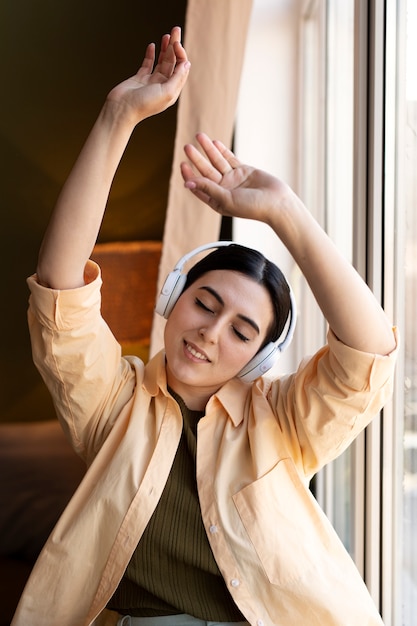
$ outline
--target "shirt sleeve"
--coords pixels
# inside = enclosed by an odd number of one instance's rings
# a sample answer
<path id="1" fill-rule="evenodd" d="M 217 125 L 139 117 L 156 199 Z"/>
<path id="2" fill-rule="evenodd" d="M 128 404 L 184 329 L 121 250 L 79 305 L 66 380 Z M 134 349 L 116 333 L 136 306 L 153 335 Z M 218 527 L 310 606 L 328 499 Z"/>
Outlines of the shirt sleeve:
<path id="1" fill-rule="evenodd" d="M 49 390 L 59 419 L 75 450 L 85 458 L 91 458 L 103 443 L 122 409 L 132 398 L 136 383 L 135 369 L 128 360 L 121 357 L 121 348 L 101 315 L 101 277 L 99 267 L 90 260 L 86 265 L 84 286 L 75 289 L 59 290 L 46 288 L 37 281 L 36 274 L 27 280 L 30 291 L 28 321 L 34 362 Z"/>
<path id="2" fill-rule="evenodd" d="M 312 357 L 302 361 L 296 373 L 273 382 L 268 391 L 268 398 L 279 422 L 289 451 L 295 462 L 306 476 L 310 477 L 324 465 L 341 454 L 378 413 L 388 401 L 392 394 L 395 366 L 398 350 L 398 331 L 393 329 L 397 346 L 391 354 L 384 356 L 359 351 L 344 344 L 329 330 L 327 344 Z"/>

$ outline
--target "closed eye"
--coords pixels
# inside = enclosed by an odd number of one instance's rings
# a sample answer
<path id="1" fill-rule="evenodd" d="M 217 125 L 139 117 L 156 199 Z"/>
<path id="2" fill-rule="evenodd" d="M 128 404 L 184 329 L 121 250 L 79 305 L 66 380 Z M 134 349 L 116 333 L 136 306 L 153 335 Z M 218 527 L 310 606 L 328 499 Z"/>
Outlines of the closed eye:
<path id="1" fill-rule="evenodd" d="M 214 314 L 214 311 L 204 304 L 199 298 L 195 298 L 195 302 L 197 305 L 198 306 L 203 309 L 203 310 L 212 314 Z"/>
<path id="2" fill-rule="evenodd" d="M 215 311 L 210 308 L 202 301 L 198 298 L 195 298 L 195 304 L 206 312 L 212 315 L 215 315 Z M 232 330 L 238 339 L 244 342 L 248 342 L 250 339 L 236 328 L 236 327 L 232 325 Z"/>
<path id="3" fill-rule="evenodd" d="M 245 342 L 248 342 L 249 340 L 249 338 L 244 335 L 234 327 L 232 327 L 233 329 L 233 331 L 239 339 Z"/>

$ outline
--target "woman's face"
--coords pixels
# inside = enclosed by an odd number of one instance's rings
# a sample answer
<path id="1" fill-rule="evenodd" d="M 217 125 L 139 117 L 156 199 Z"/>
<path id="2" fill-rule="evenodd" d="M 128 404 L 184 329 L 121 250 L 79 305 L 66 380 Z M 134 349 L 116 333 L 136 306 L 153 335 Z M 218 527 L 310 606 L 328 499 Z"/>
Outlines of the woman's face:
<path id="1" fill-rule="evenodd" d="M 181 396 L 190 409 L 203 409 L 211 395 L 217 391 L 224 383 L 236 376 L 257 352 L 262 345 L 273 318 L 272 304 L 267 289 L 246 276 L 230 270 L 214 270 L 206 273 L 196 281 L 180 296 L 167 321 L 165 331 L 165 345 L 167 364 L 167 377 L 169 386 Z"/>

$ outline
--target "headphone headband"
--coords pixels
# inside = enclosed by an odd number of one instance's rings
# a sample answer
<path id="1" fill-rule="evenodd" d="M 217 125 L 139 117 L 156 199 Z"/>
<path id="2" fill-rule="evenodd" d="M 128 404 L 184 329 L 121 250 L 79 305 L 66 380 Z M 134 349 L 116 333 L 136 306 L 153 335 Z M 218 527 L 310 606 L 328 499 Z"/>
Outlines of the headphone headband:
<path id="1" fill-rule="evenodd" d="M 266 372 L 274 366 L 280 355 L 288 346 L 292 340 L 296 324 L 297 313 L 296 312 L 296 302 L 290 285 L 288 285 L 290 293 L 290 308 L 285 335 L 280 343 L 281 336 L 277 341 L 269 343 L 260 350 L 243 369 L 239 372 L 238 377 L 246 382 L 251 382 Z M 193 257 L 206 250 L 229 246 L 236 242 L 230 241 L 219 241 L 202 245 L 191 251 L 179 259 L 173 270 L 167 277 L 162 288 L 156 304 L 155 311 L 167 319 L 181 294 L 186 283 L 187 277 L 182 271 L 186 263 Z"/>
<path id="2" fill-rule="evenodd" d="M 182 270 L 185 264 L 192 258 L 202 252 L 206 250 L 212 249 L 216 249 L 222 247 L 227 247 L 231 245 L 236 242 L 227 240 L 223 240 L 215 242 L 202 245 L 187 253 L 182 257 L 178 261 L 173 270 Z"/>

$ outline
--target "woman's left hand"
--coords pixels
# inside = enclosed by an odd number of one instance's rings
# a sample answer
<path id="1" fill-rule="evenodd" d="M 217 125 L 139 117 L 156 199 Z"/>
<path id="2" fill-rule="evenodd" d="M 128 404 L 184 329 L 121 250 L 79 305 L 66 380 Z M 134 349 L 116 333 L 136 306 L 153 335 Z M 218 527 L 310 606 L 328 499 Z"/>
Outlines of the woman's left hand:
<path id="1" fill-rule="evenodd" d="M 181 163 L 181 170 L 185 185 L 197 197 L 208 205 L 214 210 L 223 215 L 253 219 L 267 223 L 271 222 L 289 198 L 293 201 L 297 198 L 288 185 L 271 175 L 263 171 L 241 163 L 229 149 L 221 141 L 211 140 L 205 133 L 200 133 L 195 137 L 206 155 L 202 154 L 193 144 L 188 144 L 183 148 L 190 162 Z"/>

